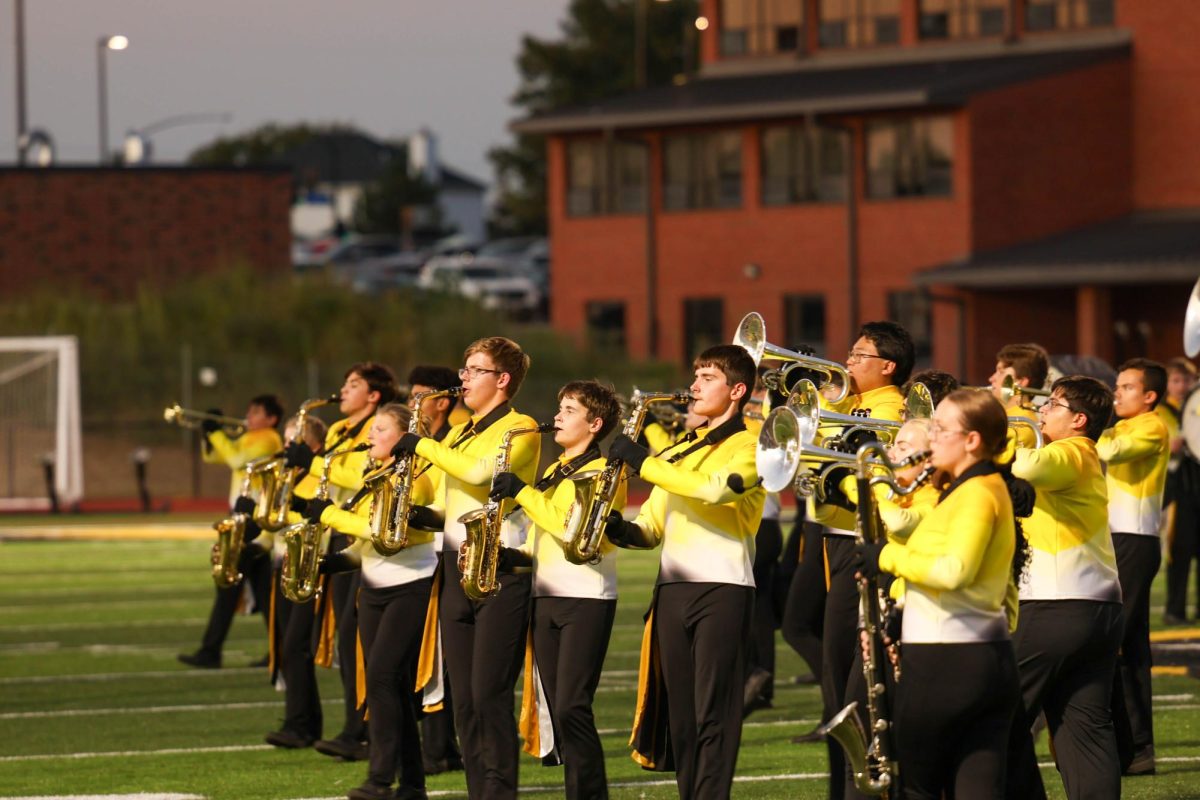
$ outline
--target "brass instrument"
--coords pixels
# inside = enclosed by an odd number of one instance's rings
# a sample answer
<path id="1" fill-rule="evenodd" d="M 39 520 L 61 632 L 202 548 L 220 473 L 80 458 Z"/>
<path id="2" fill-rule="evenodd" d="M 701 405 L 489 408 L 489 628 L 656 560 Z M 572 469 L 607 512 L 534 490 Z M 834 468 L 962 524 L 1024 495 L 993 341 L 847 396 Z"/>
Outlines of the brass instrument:
<path id="1" fill-rule="evenodd" d="M 248 515 L 236 512 L 214 523 L 213 527 L 217 534 L 217 541 L 213 554 L 212 576 L 217 587 L 226 588 L 236 585 L 243 577 L 238 568 L 238 563 L 244 547 L 244 539 L 246 526 L 249 519 Z M 240 491 L 240 495 L 248 495 L 252 489 L 253 475 L 252 462 L 243 468 L 244 475 Z"/>
<path id="2" fill-rule="evenodd" d="M 458 522 L 465 526 L 465 538 L 459 552 L 458 563 L 464 595 L 473 600 L 485 600 L 495 595 L 501 589 L 496 575 L 501 545 L 501 526 L 506 516 L 502 512 L 502 502 L 493 500 L 490 496 L 483 507 L 466 513 L 459 517 Z M 511 429 L 503 435 L 500 450 L 493 469 L 492 483 L 493 487 L 496 475 L 510 470 L 513 441 L 519 436 L 545 433 L 556 429 L 553 423 L 544 423 L 536 427 Z"/>
<path id="3" fill-rule="evenodd" d="M 287 525 L 287 519 L 295 483 L 303 476 L 303 470 L 286 467 L 286 459 L 281 455 L 276 455 L 268 469 L 264 469 L 261 478 L 262 488 L 254 514 L 254 520 L 266 531 L 277 531 Z M 295 423 L 295 434 L 285 442 L 285 449 L 297 440 L 303 441 L 306 430 L 308 414 L 317 408 L 339 402 L 341 395 L 334 393 L 323 397 L 308 400 L 301 405 L 297 413 Z"/>
<path id="4" fill-rule="evenodd" d="M 326 526 L 306 520 L 283 529 L 282 533 L 285 549 L 281 569 L 280 588 L 286 598 L 295 603 L 305 603 L 310 601 L 320 592 L 319 567 L 321 556 L 321 546 Z M 328 454 L 323 458 L 324 468 L 320 478 L 315 498 L 324 500 L 329 498 L 329 471 L 333 461 L 369 449 L 370 445 L 363 443 L 352 448 Z"/>
<path id="5" fill-rule="evenodd" d="M 602 470 L 592 476 L 580 475 L 574 479 L 575 497 L 568 515 L 564 538 L 564 553 L 567 560 L 574 564 L 594 564 L 600 561 L 600 546 L 608 516 L 612 510 L 624 473 L 625 465 L 622 460 L 610 457 Z M 662 404 L 691 401 L 690 393 L 645 393 L 635 390 L 631 409 L 622 429 L 622 434 L 635 440 L 642 429 L 647 413 L 653 413 L 654 407 Z"/>
<path id="6" fill-rule="evenodd" d="M 862 667 L 866 684 L 868 724 L 865 729 L 857 713 L 857 701 L 851 702 L 818 730 L 824 735 L 831 736 L 842 745 L 851 768 L 856 788 L 864 794 L 887 797 L 898 777 L 899 765 L 893 755 L 890 737 L 892 723 L 884 716 L 886 688 L 882 633 L 882 611 L 887 601 L 886 592 L 876 579 L 860 577 L 857 580 L 862 620 L 868 640 Z M 858 489 L 857 537 L 860 542 L 878 542 L 885 536 L 871 488 L 881 482 L 900 495 L 913 493 L 930 474 L 927 469 L 918 480 L 906 487 L 899 486 L 894 477 L 894 471 L 921 462 L 929 456 L 928 452 L 915 454 L 897 463 L 891 462 L 880 442 L 866 442 L 855 454 Z"/>
<path id="7" fill-rule="evenodd" d="M 1008 428 L 1027 427 L 1032 430 L 1036 441 L 1035 447 L 1040 448 L 1044 446 L 1044 437 L 1039 424 L 1033 420 L 1020 416 L 1007 416 Z"/>
<path id="8" fill-rule="evenodd" d="M 1000 390 L 1000 401 L 1005 404 L 1014 398 L 1027 397 L 1048 397 L 1051 391 L 1029 387 L 1025 387 L 1018 385 L 1012 375 L 1007 375 L 1002 383 Z"/>
<path id="9" fill-rule="evenodd" d="M 1188 358 L 1194 358 L 1200 351 L 1200 280 L 1198 280 L 1191 292 L 1185 314 L 1183 337 L 1183 347 Z"/>
<path id="10" fill-rule="evenodd" d="M 411 501 L 412 486 L 416 476 L 416 457 L 406 454 L 395 458 L 392 464 L 367 476 L 363 482 L 371 491 L 370 529 L 372 545 L 381 556 L 393 556 L 408 546 L 409 514 L 412 506 Z M 424 423 L 420 416 L 420 407 L 425 399 L 443 397 L 457 397 L 462 391 L 461 386 L 445 390 L 435 390 L 417 393 L 411 399 L 412 414 L 408 426 L 408 433 L 418 434 Z"/>
<path id="11" fill-rule="evenodd" d="M 185 409 L 176 404 L 164 409 L 163 416 L 165 421 L 187 429 L 200 429 L 202 422 L 216 422 L 221 428 L 228 429 L 231 434 L 238 435 L 245 433 L 246 427 L 244 420 L 236 418 Z"/>
<path id="12" fill-rule="evenodd" d="M 762 378 L 769 387 L 786 392 L 786 375 L 792 368 L 803 368 L 824 374 L 826 378 L 824 385 L 840 383 L 839 393 L 830 402 L 839 402 L 849 395 L 850 387 L 850 378 L 847 370 L 842 364 L 789 350 L 766 341 L 765 323 L 761 315 L 756 312 L 750 312 L 740 322 L 732 343 L 743 347 L 751 356 L 757 366 L 764 357 L 794 363 L 781 370 L 769 370 Z"/>

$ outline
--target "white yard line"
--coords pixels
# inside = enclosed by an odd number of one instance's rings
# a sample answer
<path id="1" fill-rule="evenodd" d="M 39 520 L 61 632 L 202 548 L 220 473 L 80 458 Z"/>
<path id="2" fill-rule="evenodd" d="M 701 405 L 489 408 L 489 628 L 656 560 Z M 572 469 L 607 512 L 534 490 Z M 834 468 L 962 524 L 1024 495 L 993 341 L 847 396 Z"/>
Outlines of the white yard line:
<path id="1" fill-rule="evenodd" d="M 71 630 L 97 630 L 111 628 L 118 628 L 122 629 L 139 628 L 176 627 L 190 625 L 201 625 L 207 622 L 207 618 L 198 617 L 194 618 L 158 619 L 135 621 L 116 620 L 112 621 L 48 623 L 36 624 L 0 625 L 0 634 L 11 633 L 60 631 Z"/>
<path id="2" fill-rule="evenodd" d="M 88 673 L 72 675 L 43 675 L 8 677 L 0 678 L 0 685 L 82 682 L 109 682 L 123 680 L 141 680 L 147 678 L 178 677 L 217 677 L 230 674 L 239 674 L 262 673 L 265 668 L 260 667 L 228 668 L 218 669 L 205 669 L 107 673 Z"/>

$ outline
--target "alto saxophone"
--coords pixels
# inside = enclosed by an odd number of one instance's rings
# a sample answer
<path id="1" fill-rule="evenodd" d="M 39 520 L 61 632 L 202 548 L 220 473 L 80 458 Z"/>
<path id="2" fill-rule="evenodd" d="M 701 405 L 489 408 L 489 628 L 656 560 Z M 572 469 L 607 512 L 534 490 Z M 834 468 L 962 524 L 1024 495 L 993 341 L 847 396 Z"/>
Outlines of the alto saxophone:
<path id="1" fill-rule="evenodd" d="M 412 486 L 416 476 L 416 456 L 405 454 L 395 458 L 393 464 L 370 475 L 365 479 L 364 484 L 370 488 L 372 499 L 370 518 L 371 541 L 376 551 L 383 557 L 394 555 L 408 546 Z M 421 392 L 414 394 L 411 401 L 413 412 L 408 425 L 408 432 L 414 434 L 420 433 L 423 422 L 420 415 L 420 407 L 427 398 L 456 397 L 462 392 L 461 386 L 450 389 Z"/>
<path id="2" fill-rule="evenodd" d="M 238 570 L 238 564 L 244 545 L 246 527 L 252 515 L 236 512 L 214 523 L 213 527 L 217 533 L 217 541 L 212 560 L 213 566 L 212 575 L 217 587 L 227 588 L 237 584 L 243 576 Z M 271 471 L 276 456 L 269 456 L 248 462 L 241 468 L 244 474 L 239 493 L 240 496 L 251 496 L 255 494 L 256 482 L 259 486 L 259 501 L 261 501 L 261 479 Z"/>
<path id="3" fill-rule="evenodd" d="M 501 545 L 501 525 L 506 515 L 502 514 L 502 502 L 493 500 L 489 497 L 484 506 L 462 515 L 457 521 L 466 527 L 464 543 L 460 547 L 458 562 L 464 594 L 472 600 L 485 600 L 495 595 L 501 589 L 496 576 Z M 512 429 L 503 434 L 500 450 L 493 469 L 492 487 L 497 475 L 510 469 L 513 443 L 517 437 L 532 434 L 539 434 L 555 430 L 554 423 L 545 423 L 536 427 Z"/>
<path id="4" fill-rule="evenodd" d="M 285 460 L 281 455 L 273 458 L 270 469 L 263 472 L 261 479 L 263 489 L 255 509 L 254 516 L 255 520 L 264 530 L 277 531 L 287 525 L 287 519 L 295 483 L 303 476 L 303 470 L 286 467 Z M 285 449 L 295 441 L 304 439 L 308 413 L 317 408 L 339 402 L 341 396 L 335 393 L 327 396 L 308 400 L 300 406 L 296 418 L 295 433 L 285 444 Z"/>
<path id="5" fill-rule="evenodd" d="M 863 794 L 886 797 L 891 795 L 900 768 L 893 754 L 891 735 L 892 722 L 885 717 L 886 683 L 883 644 L 881 609 L 886 600 L 886 593 L 877 579 L 861 577 L 857 579 L 861 614 L 867 641 L 862 667 L 866 685 L 868 725 L 865 729 L 857 711 L 857 700 L 850 703 L 819 729 L 822 735 L 831 736 L 841 744 L 851 768 L 856 788 Z M 916 453 L 896 463 L 890 461 L 882 444 L 872 441 L 863 444 L 856 453 L 856 470 L 858 494 L 856 530 L 858 541 L 876 542 L 885 536 L 871 489 L 875 484 L 884 483 L 897 495 L 910 495 L 933 473 L 928 468 L 911 484 L 902 488 L 895 480 L 894 471 L 922 462 L 929 456 L 928 452 Z M 881 468 L 883 474 L 872 474 Z"/>
<path id="6" fill-rule="evenodd" d="M 319 568 L 321 556 L 321 547 L 326 527 L 318 522 L 306 521 L 286 527 L 282 533 L 285 549 L 281 569 L 280 588 L 286 598 L 295 603 L 305 603 L 311 601 L 320 591 Z M 324 466 L 315 497 L 324 500 L 329 498 L 329 471 L 333 460 L 370 449 L 370 445 L 364 443 L 346 450 L 338 451 L 324 456 Z"/>
<path id="7" fill-rule="evenodd" d="M 620 459 L 609 458 L 604 468 L 598 473 L 578 476 L 574 481 L 575 498 L 568 513 L 564 539 L 564 553 L 567 560 L 575 564 L 593 564 L 601 561 L 600 546 L 608 515 L 612 510 L 623 476 L 625 465 Z M 635 390 L 630 411 L 621 433 L 634 440 L 640 433 L 648 411 L 652 411 L 654 405 L 670 402 L 686 403 L 692 399 L 689 393 L 645 393 Z"/>

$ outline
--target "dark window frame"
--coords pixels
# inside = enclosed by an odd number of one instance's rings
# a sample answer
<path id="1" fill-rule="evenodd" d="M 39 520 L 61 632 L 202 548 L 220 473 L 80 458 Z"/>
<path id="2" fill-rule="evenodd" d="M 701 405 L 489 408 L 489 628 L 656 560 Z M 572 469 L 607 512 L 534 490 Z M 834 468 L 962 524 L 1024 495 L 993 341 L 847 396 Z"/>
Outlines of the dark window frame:
<path id="1" fill-rule="evenodd" d="M 758 138 L 760 171 L 760 203 L 766 207 L 828 203 L 844 203 L 847 195 L 850 148 L 848 135 L 837 129 L 801 123 L 786 125 L 765 125 L 760 129 Z M 775 163 L 770 138 L 785 136 L 784 147 L 786 163 L 781 171 Z M 839 148 L 835 158 L 825 148 L 831 144 Z M 826 165 L 835 160 L 839 169 L 829 170 Z M 826 180 L 837 189 L 826 188 Z"/>
<path id="2" fill-rule="evenodd" d="M 838 0 L 819 0 L 817 25 L 818 35 L 818 44 L 821 49 L 861 49 L 879 47 L 892 47 L 900 44 L 900 23 L 902 7 L 899 2 L 894 13 L 876 11 L 872 8 L 873 0 L 839 0 L 849 6 L 843 16 L 834 16 L 831 9 L 827 10 L 824 4 Z M 873 30 L 873 41 L 867 41 L 863 31 Z"/>
<path id="3" fill-rule="evenodd" d="M 866 176 L 866 198 L 870 201 L 890 201 L 912 199 L 942 199 L 955 197 L 954 169 L 955 161 L 954 145 L 955 119 L 950 113 L 925 115 L 874 120 L 867 123 L 865 130 Z M 876 134 L 887 130 L 893 131 L 897 140 L 893 145 L 889 164 L 878 166 L 874 163 Z M 950 149 L 948 154 L 939 153 L 932 148 L 932 125 L 950 125 Z M 880 191 L 886 183 L 888 191 Z"/>
<path id="4" fill-rule="evenodd" d="M 1027 31 L 1034 33 L 1111 27 L 1115 26 L 1115 0 L 1027 0 L 1025 8 L 1024 24 Z M 1058 22 L 1058 11 L 1063 8 L 1068 9 L 1068 20 L 1064 25 Z M 1086 20 L 1079 22 L 1078 13 L 1082 9 L 1086 14 Z"/>
<path id="5" fill-rule="evenodd" d="M 567 140 L 565 152 L 565 171 L 564 211 L 569 218 L 581 218 L 644 213 L 648 197 L 649 170 L 646 161 L 646 146 L 640 143 L 621 140 L 610 141 L 601 138 Z M 574 152 L 578 148 L 588 148 L 596 178 L 594 185 L 576 186 L 574 179 Z M 635 162 L 639 164 L 640 182 L 625 180 L 626 175 L 622 168 Z M 589 197 L 586 203 L 578 199 L 585 196 Z"/>
<path id="6" fill-rule="evenodd" d="M 827 332 L 826 303 L 825 295 L 817 293 L 790 293 L 783 296 L 785 341 L 780 344 L 789 349 L 801 346 L 811 347 L 817 356 L 823 357 L 827 350 Z"/>
<path id="7" fill-rule="evenodd" d="M 738 210 L 744 206 L 744 137 L 741 128 L 665 135 L 662 140 L 662 153 L 660 174 L 663 211 L 668 212 Z M 673 180 L 674 163 L 680 155 L 686 163 L 685 174 L 682 181 Z M 734 148 L 737 156 L 729 162 L 736 165 L 736 173 L 722 171 L 723 157 L 731 155 Z M 723 147 L 730 144 L 734 145 L 730 153 L 723 153 Z M 709 159 L 715 169 L 708 175 Z M 672 148 L 677 148 L 675 156 L 671 152 Z"/>
<path id="8" fill-rule="evenodd" d="M 1004 37 L 1008 31 L 1008 15 L 1010 8 L 1009 0 L 947 0 L 950 6 L 947 10 L 931 11 L 927 10 L 927 5 L 931 0 L 919 0 L 918 17 L 918 36 L 923 41 L 966 41 Z M 960 33 L 953 36 L 950 32 L 950 18 L 956 14 L 962 16 L 974 16 L 978 18 L 979 33 Z M 998 13 L 998 20 L 990 19 Z"/>
<path id="9" fill-rule="evenodd" d="M 727 339 L 724 334 L 724 298 L 719 297 L 706 296 L 683 298 L 683 355 L 684 363 L 690 365 L 696 356 L 710 345 L 726 343 Z"/>
<path id="10" fill-rule="evenodd" d="M 594 350 L 608 353 L 621 354 L 628 354 L 628 306 L 625 300 L 612 300 L 594 299 L 586 302 L 584 308 L 584 315 L 588 344 Z"/>

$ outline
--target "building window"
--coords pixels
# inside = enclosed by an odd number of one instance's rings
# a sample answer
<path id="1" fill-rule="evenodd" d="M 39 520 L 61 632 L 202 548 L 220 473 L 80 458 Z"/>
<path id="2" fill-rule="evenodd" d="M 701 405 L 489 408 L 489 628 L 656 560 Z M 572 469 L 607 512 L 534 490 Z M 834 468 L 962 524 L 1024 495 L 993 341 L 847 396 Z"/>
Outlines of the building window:
<path id="1" fill-rule="evenodd" d="M 868 193 L 873 200 L 915 196 L 950 196 L 952 191 L 953 149 L 953 119 L 948 116 L 930 116 L 891 121 L 870 123 L 867 129 Z"/>
<path id="2" fill-rule="evenodd" d="M 588 216 L 616 213 L 639 213 L 644 211 L 646 188 L 646 158 L 644 146 L 626 141 L 608 141 L 601 139 L 571 141 L 567 145 L 567 212 L 569 216 Z"/>
<path id="3" fill-rule="evenodd" d="M 816 355 L 823 356 L 826 351 L 825 326 L 825 301 L 822 295 L 786 295 L 784 298 L 785 340 L 781 345 L 789 349 L 805 346 L 812 349 Z"/>
<path id="4" fill-rule="evenodd" d="M 1031 31 L 1039 31 L 1108 26 L 1114 25 L 1114 0 L 1027 0 L 1025 15 L 1025 27 Z"/>
<path id="5" fill-rule="evenodd" d="M 689 363 L 702 351 L 714 345 L 726 343 L 723 333 L 723 301 L 719 298 L 696 298 L 684 300 L 684 362 Z"/>
<path id="6" fill-rule="evenodd" d="M 625 317 L 625 303 L 617 301 L 590 301 L 585 306 L 588 341 L 592 348 L 601 351 L 623 354 L 627 352 Z"/>
<path id="7" fill-rule="evenodd" d="M 664 207 L 669 210 L 712 208 L 738 208 L 741 204 L 742 162 L 741 145 L 742 137 L 739 131 L 720 132 L 669 136 L 663 138 Z"/>
<path id="8" fill-rule="evenodd" d="M 894 44 L 899 42 L 901 0 L 820 0 L 819 44 L 822 48 L 865 47 Z"/>
<path id="9" fill-rule="evenodd" d="M 720 39 L 721 55 L 729 57 L 793 52 L 799 49 L 801 30 L 803 26 L 805 0 L 720 0 L 721 35 Z"/>
<path id="10" fill-rule="evenodd" d="M 762 204 L 767 205 L 782 205 L 806 202 L 842 202 L 846 196 L 846 157 L 847 147 L 845 135 L 835 130 L 815 126 L 792 125 L 765 127 L 761 135 Z"/>
<path id="11" fill-rule="evenodd" d="M 931 303 L 927 293 L 915 291 L 889 292 L 888 299 L 889 319 L 903 326 L 912 336 L 917 367 L 927 366 L 932 352 L 931 337 Z"/>
<path id="12" fill-rule="evenodd" d="M 919 28 L 921 39 L 957 39 L 1002 36 L 1006 33 L 1007 10 L 1010 0 L 921 0 L 920 9 Z"/>

